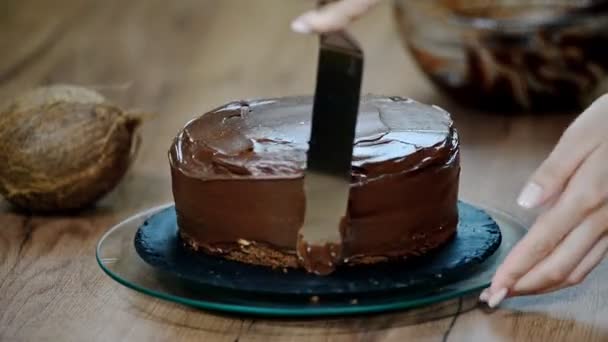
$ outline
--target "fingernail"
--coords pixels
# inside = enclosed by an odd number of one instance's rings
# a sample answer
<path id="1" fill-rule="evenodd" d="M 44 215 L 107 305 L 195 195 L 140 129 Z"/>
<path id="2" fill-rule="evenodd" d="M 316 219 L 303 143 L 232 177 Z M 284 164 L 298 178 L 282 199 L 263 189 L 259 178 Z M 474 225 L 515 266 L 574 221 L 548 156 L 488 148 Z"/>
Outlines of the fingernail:
<path id="1" fill-rule="evenodd" d="M 300 18 L 294 20 L 291 24 L 291 28 L 294 32 L 304 34 L 310 34 L 312 31 L 311 27 L 304 21 Z"/>
<path id="2" fill-rule="evenodd" d="M 542 188 L 538 184 L 530 182 L 526 185 L 519 196 L 517 200 L 518 205 L 527 209 L 531 209 L 535 207 L 540 204 L 542 197 Z"/>
<path id="3" fill-rule="evenodd" d="M 479 300 L 482 302 L 488 302 L 490 295 L 489 289 L 485 289 L 480 293 Z"/>
<path id="4" fill-rule="evenodd" d="M 491 296 L 490 297 L 487 302 L 490 308 L 494 308 L 502 302 L 505 298 L 508 292 L 507 288 L 502 288 Z"/>

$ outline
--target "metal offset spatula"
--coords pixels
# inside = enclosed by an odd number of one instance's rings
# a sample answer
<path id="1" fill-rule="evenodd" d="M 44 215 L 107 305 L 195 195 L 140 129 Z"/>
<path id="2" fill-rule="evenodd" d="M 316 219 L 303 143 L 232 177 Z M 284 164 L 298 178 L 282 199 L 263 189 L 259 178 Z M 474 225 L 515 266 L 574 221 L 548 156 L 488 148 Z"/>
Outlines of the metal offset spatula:
<path id="1" fill-rule="evenodd" d="M 304 183 L 306 199 L 306 208 L 304 222 L 299 235 L 297 249 L 299 261 L 309 272 L 323 275 L 331 273 L 341 260 L 342 248 L 342 230 L 345 224 L 344 219 L 347 211 L 351 177 L 351 163 L 359 105 L 363 68 L 363 54 L 356 41 L 345 32 L 339 31 L 321 35 L 316 88 L 313 107 L 311 131 Z"/>

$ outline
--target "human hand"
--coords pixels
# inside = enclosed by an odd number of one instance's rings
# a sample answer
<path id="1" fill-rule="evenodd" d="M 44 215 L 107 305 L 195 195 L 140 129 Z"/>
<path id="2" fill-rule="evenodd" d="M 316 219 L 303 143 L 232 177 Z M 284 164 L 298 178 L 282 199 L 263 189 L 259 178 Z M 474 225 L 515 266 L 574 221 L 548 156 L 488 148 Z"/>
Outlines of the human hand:
<path id="1" fill-rule="evenodd" d="M 518 199 L 518 205 L 529 209 L 543 206 L 543 210 L 527 234 L 511 251 L 494 276 L 491 287 L 482 292 L 480 299 L 492 307 L 498 305 L 505 297 L 549 292 L 580 283 L 605 256 L 608 249 L 608 93 L 597 100 L 570 125 L 548 157 L 534 173 Z"/>
<path id="2" fill-rule="evenodd" d="M 304 13 L 293 21 L 291 25 L 293 31 L 300 33 L 322 33 L 339 30 L 344 28 L 350 23 L 369 11 L 372 8 L 382 0 L 341 0 L 336 2 L 332 2 L 314 10 Z"/>

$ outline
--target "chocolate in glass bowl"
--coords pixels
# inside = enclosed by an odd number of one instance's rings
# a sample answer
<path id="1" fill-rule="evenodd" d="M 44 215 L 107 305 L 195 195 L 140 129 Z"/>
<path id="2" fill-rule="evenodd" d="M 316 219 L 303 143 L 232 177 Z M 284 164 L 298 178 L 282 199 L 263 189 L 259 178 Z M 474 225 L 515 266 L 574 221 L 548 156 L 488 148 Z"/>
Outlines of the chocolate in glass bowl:
<path id="1" fill-rule="evenodd" d="M 395 0 L 395 17 L 403 41 L 423 71 L 439 89 L 457 101 L 483 109 L 495 111 L 543 111 L 560 112 L 581 110 L 602 93 L 608 91 L 608 0 L 573 0 L 569 1 L 545 0 Z"/>

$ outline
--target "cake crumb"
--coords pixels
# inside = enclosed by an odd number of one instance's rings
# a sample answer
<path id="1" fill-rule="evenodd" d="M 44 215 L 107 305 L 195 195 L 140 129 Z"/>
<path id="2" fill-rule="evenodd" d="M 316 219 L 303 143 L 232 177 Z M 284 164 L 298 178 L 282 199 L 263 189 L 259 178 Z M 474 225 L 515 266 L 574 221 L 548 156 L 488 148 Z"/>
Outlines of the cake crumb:
<path id="1" fill-rule="evenodd" d="M 287 274 L 288 273 L 288 269 L 287 268 L 283 268 L 282 270 L 284 274 Z"/>
<path id="2" fill-rule="evenodd" d="M 244 239 L 239 239 L 238 238 L 237 243 L 242 246 L 247 246 L 251 245 L 251 242 Z"/>
<path id="3" fill-rule="evenodd" d="M 358 299 L 354 298 L 356 299 L 352 299 L 350 302 L 351 305 L 355 305 L 358 304 Z"/>
<path id="4" fill-rule="evenodd" d="M 319 296 L 312 296 L 310 299 L 311 302 L 314 303 L 318 303 L 320 299 Z"/>

